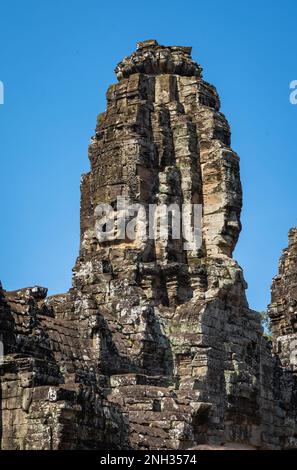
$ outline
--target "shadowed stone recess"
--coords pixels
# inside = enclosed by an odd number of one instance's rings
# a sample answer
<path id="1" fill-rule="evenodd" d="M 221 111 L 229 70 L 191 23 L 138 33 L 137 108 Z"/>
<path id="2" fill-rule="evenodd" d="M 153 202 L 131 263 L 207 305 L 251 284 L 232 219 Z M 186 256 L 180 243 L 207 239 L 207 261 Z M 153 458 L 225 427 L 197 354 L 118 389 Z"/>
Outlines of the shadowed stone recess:
<path id="1" fill-rule="evenodd" d="M 81 178 L 81 227 L 80 250 L 73 272 L 73 284 L 68 293 L 47 297 L 47 290 L 37 286 L 7 293 L 0 283 L 0 338 L 5 354 L 0 363 L 0 449 L 155 449 L 228 448 L 285 449 L 296 448 L 296 387 L 295 370 L 291 363 L 292 341 L 296 337 L 297 230 L 290 231 L 290 245 L 281 259 L 279 276 L 273 282 L 270 316 L 272 320 L 273 343 L 264 338 L 259 314 L 249 309 L 245 294 L 246 285 L 242 271 L 232 256 L 241 229 L 240 216 L 242 200 L 238 155 L 231 148 L 230 128 L 224 115 L 220 111 L 220 101 L 216 89 L 202 79 L 202 68 L 191 59 L 191 48 L 160 46 L 154 39 L 138 43 L 136 52 L 121 61 L 116 68 L 118 82 L 107 89 L 107 110 L 98 116 L 96 130 L 89 147 L 90 171 Z M 202 247 L 190 251 L 183 250 L 183 240 L 167 239 L 99 240 L 96 234 L 96 207 L 100 202 L 114 205 L 118 196 L 124 197 L 131 203 L 140 203 L 148 210 L 148 205 L 197 203 L 203 206 Z"/>

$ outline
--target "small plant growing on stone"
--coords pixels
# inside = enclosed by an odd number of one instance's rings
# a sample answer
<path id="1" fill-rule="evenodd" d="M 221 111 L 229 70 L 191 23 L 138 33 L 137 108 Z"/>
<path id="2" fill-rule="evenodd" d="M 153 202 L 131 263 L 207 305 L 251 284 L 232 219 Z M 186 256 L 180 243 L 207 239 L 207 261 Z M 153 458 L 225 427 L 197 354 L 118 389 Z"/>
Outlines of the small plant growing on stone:
<path id="1" fill-rule="evenodd" d="M 264 311 L 260 312 L 261 319 L 261 323 L 264 330 L 264 336 L 270 341 L 272 341 L 272 336 L 270 324 L 270 318 L 267 311 Z"/>

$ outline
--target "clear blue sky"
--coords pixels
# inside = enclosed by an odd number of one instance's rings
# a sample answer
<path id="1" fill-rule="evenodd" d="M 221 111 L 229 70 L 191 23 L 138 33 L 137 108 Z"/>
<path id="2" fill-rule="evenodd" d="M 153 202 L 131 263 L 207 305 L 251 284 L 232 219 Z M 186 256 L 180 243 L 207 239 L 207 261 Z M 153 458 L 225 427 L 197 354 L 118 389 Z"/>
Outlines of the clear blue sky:
<path id="1" fill-rule="evenodd" d="M 204 78 L 216 86 L 221 96 L 222 109 L 231 124 L 233 149 L 241 156 L 241 174 L 244 191 L 243 229 L 235 256 L 244 269 L 245 277 L 249 285 L 248 296 L 251 307 L 261 310 L 269 303 L 271 278 L 277 273 L 278 258 L 286 245 L 288 229 L 296 224 L 297 180 L 296 137 L 297 107 L 289 103 L 289 83 L 297 77 L 297 2 L 293 0 L 279 2 L 254 0 L 246 2 L 233 0 L 191 1 L 141 1 L 57 0 L 1 0 L 0 14 L 0 80 L 5 84 L 5 104 L 0 106 L 1 204 L 0 260 L 0 279 L 7 290 L 38 284 L 49 287 L 50 293 L 67 291 L 71 282 L 71 270 L 78 252 L 79 238 L 79 183 L 81 173 L 88 171 L 87 147 L 94 130 L 97 114 L 105 109 L 105 93 L 108 85 L 116 81 L 113 71 L 118 61 L 133 51 L 138 40 L 154 38 L 164 45 L 193 45 L 193 57 L 204 67 Z"/>

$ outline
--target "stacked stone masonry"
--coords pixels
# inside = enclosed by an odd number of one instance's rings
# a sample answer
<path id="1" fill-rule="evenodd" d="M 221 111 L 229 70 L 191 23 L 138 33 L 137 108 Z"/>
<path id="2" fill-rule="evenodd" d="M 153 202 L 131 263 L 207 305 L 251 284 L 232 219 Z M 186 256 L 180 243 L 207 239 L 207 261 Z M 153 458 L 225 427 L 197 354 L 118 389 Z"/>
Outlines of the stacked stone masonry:
<path id="1" fill-rule="evenodd" d="M 265 338 L 258 313 L 249 309 L 245 294 L 246 285 L 241 269 L 232 256 L 241 228 L 240 219 L 242 200 L 238 155 L 230 148 L 230 130 L 226 118 L 220 111 L 220 101 L 215 88 L 203 80 L 201 67 L 192 60 L 190 47 L 165 47 L 150 39 L 138 44 L 136 52 L 119 63 L 115 70 L 119 82 L 107 90 L 107 110 L 98 116 L 96 131 L 89 148 L 90 172 L 82 176 L 81 185 L 81 233 L 80 252 L 74 268 L 72 288 L 65 294 L 47 297 L 47 289 L 34 287 L 7 293 L 0 284 L 0 333 L 5 355 L 0 362 L 0 449 L 178 449 L 230 447 L 265 449 L 288 449 L 297 447 L 296 411 L 296 369 L 291 360 L 292 342 L 297 336 L 297 229 L 290 231 L 290 245 L 281 259 L 279 276 L 274 279 L 270 309 L 273 335 L 272 343 Z M 101 202 L 114 205 L 118 196 L 124 196 L 129 202 L 147 205 L 197 203 L 203 206 L 202 245 L 198 250 L 184 251 L 180 240 L 97 240 L 95 207 Z"/>

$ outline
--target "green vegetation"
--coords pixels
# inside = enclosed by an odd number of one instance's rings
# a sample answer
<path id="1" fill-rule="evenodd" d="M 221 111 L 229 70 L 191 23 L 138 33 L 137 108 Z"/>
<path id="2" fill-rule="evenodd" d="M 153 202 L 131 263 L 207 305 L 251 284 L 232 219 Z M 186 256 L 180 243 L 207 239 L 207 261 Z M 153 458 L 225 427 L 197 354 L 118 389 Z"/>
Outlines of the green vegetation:
<path id="1" fill-rule="evenodd" d="M 261 321 L 264 331 L 264 335 L 267 339 L 271 341 L 272 340 L 272 336 L 270 324 L 270 319 L 267 311 L 262 311 L 261 313 L 260 311 Z"/>

